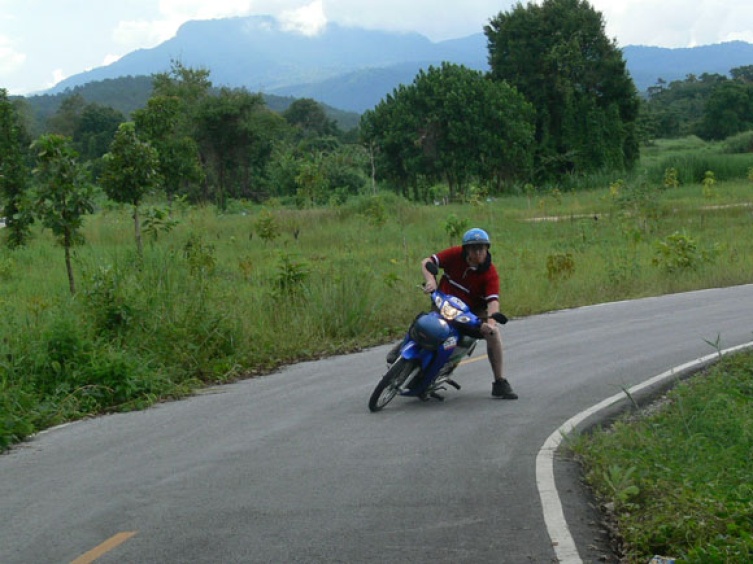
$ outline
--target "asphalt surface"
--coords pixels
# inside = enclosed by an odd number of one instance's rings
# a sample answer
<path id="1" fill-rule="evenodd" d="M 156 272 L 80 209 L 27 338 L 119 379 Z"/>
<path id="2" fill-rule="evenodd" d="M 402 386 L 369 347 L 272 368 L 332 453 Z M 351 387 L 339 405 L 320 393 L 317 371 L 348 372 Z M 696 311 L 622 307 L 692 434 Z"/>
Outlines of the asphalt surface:
<path id="1" fill-rule="evenodd" d="M 753 284 L 569 310 L 510 321 L 504 328 L 506 374 L 521 397 L 515 401 L 491 399 L 491 371 L 480 349 L 456 374 L 464 389 L 448 391 L 444 403 L 398 398 L 377 415 L 368 412 L 367 399 L 383 372 L 387 346 L 286 368 L 275 374 L 208 390 L 194 397 L 136 413 L 113 415 L 75 423 L 43 433 L 0 458 L 0 563 L 96 562 L 454 562 L 556 562 L 563 531 L 550 532 L 536 477 L 537 458 L 548 437 L 579 413 L 663 372 L 714 352 L 708 341 L 728 348 L 753 340 Z M 556 489 L 577 554 L 566 561 L 609 561 L 608 547 L 595 510 L 579 482 L 579 471 L 571 461 L 555 456 Z M 616 404 L 580 421 L 579 429 L 613 416 L 621 407 Z M 659 384 L 636 395 L 641 402 L 660 390 Z"/>

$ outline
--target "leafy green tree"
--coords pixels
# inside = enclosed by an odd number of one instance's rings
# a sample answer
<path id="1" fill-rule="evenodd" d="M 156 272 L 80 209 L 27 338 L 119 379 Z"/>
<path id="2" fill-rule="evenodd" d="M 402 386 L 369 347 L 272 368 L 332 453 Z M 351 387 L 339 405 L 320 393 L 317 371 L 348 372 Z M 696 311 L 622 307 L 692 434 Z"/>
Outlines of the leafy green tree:
<path id="1" fill-rule="evenodd" d="M 268 177 L 266 183 L 272 196 L 283 197 L 297 196 L 298 205 L 337 203 L 344 203 L 348 197 L 360 194 L 367 181 L 365 171 L 368 167 L 369 157 L 365 149 L 359 145 L 337 144 L 324 150 L 303 152 L 288 143 L 277 143 L 270 158 L 267 170 Z"/>
<path id="2" fill-rule="evenodd" d="M 379 175 L 400 188 L 407 197 L 411 189 L 415 199 L 426 199 L 429 194 L 421 188 L 437 182 L 447 182 L 452 199 L 463 195 L 470 180 L 497 181 L 499 186 L 503 180 L 528 175 L 530 162 L 529 151 L 533 138 L 533 110 L 523 97 L 505 83 L 488 80 L 482 73 L 457 65 L 445 63 L 440 68 L 432 67 L 419 73 L 410 86 L 400 86 L 373 110 L 365 113 L 360 126 L 364 142 L 376 150 L 376 165 Z"/>
<path id="3" fill-rule="evenodd" d="M 3 196 L 4 204 L 0 213 L 5 219 L 6 227 L 6 242 L 10 248 L 16 248 L 25 244 L 30 236 L 30 226 L 33 221 L 33 216 L 27 202 L 28 169 L 26 165 L 26 152 L 21 148 L 28 145 L 27 135 L 20 124 L 17 113 L 9 100 L 6 89 L 0 89 L 0 192 Z"/>
<path id="4" fill-rule="evenodd" d="M 493 79 L 507 82 L 518 89 L 536 109 L 536 156 L 537 176 L 541 178 L 555 178 L 564 173 L 584 173 L 605 168 L 616 169 L 629 169 L 636 163 L 639 156 L 636 125 L 639 107 L 637 91 L 627 71 L 621 50 L 605 34 L 602 15 L 583 0 L 545 0 L 539 4 L 529 3 L 526 7 L 519 3 L 509 12 L 499 13 L 485 28 L 489 49 L 489 60 Z"/>
<path id="5" fill-rule="evenodd" d="M 67 137 L 73 138 L 76 129 L 82 113 L 87 104 L 83 96 L 79 93 L 75 93 L 63 99 L 57 111 L 48 119 L 47 128 L 50 133 L 58 134 Z"/>
<path id="6" fill-rule="evenodd" d="M 272 137 L 281 119 L 267 109 L 260 94 L 252 94 L 244 89 L 234 89 L 222 88 L 217 96 L 211 96 L 204 99 L 197 117 L 197 136 L 202 154 L 209 168 L 217 188 L 214 201 L 222 208 L 226 205 L 227 196 L 241 197 L 251 195 L 255 190 L 255 176 L 261 176 L 272 151 Z"/>
<path id="7" fill-rule="evenodd" d="M 34 171 L 39 179 L 35 210 L 43 225 L 51 230 L 65 250 L 65 261 L 71 295 L 76 293 L 75 281 L 71 261 L 71 250 L 73 246 L 82 242 L 83 238 L 80 232 L 84 216 L 93 212 L 94 206 L 92 198 L 93 188 L 86 176 L 85 170 L 78 160 L 78 155 L 72 147 L 68 138 L 54 134 L 46 134 L 32 144 L 32 148 L 36 153 L 38 165 Z"/>
<path id="8" fill-rule="evenodd" d="M 419 199 L 418 188 L 420 155 L 416 149 L 419 125 L 416 117 L 411 110 L 414 100 L 413 89 L 404 85 L 400 85 L 372 110 L 365 112 L 362 116 L 359 127 L 364 144 L 368 146 L 373 163 L 374 177 L 378 176 L 392 185 L 405 197 L 410 197 L 410 191 L 413 190 L 413 197 Z"/>
<path id="9" fill-rule="evenodd" d="M 170 202 L 175 195 L 189 194 L 189 186 L 201 183 L 204 176 L 199 157 L 198 145 L 194 139 L 185 133 L 185 128 L 181 128 L 182 118 L 181 109 L 183 105 L 177 96 L 154 96 L 148 100 L 146 107 L 132 113 L 138 137 L 149 141 L 159 154 L 159 174 L 164 184 L 166 194 Z"/>
<path id="10" fill-rule="evenodd" d="M 269 162 L 267 184 L 270 195 L 274 197 L 289 196 L 294 195 L 297 189 L 296 178 L 300 171 L 301 160 L 297 157 L 293 147 L 287 143 L 279 143 L 274 146 Z"/>
<path id="11" fill-rule="evenodd" d="M 127 120 L 122 113 L 110 107 L 91 102 L 85 106 L 75 124 L 73 134 L 73 145 L 83 160 L 91 160 L 98 159 L 106 153 L 120 124 Z"/>
<path id="12" fill-rule="evenodd" d="M 282 114 L 286 121 L 296 129 L 298 139 L 317 137 L 337 136 L 340 133 L 335 121 L 329 118 L 320 104 L 314 100 L 309 98 L 302 98 L 294 101 Z"/>
<path id="13" fill-rule="evenodd" d="M 159 184 L 158 172 L 159 162 L 157 151 L 148 143 L 140 140 L 136 134 L 134 122 L 127 122 L 120 125 L 111 144 L 109 153 L 104 155 L 104 169 L 100 181 L 108 197 L 117 202 L 132 205 L 133 211 L 134 227 L 138 256 L 143 258 L 143 248 L 139 212 L 139 207 L 145 195 Z"/>
<path id="14" fill-rule="evenodd" d="M 676 80 L 668 84 L 659 78 L 656 85 L 648 89 L 648 97 L 642 104 L 640 114 L 641 124 L 645 139 L 666 138 L 685 136 L 697 133 L 704 116 L 707 103 L 714 90 L 718 85 L 727 80 L 723 75 L 703 73 L 699 76 L 690 74 L 683 80 Z"/>
<path id="15" fill-rule="evenodd" d="M 99 159 L 107 150 L 116 130 L 120 124 L 126 120 L 123 113 L 109 106 L 94 102 L 88 103 L 80 92 L 75 92 L 62 100 L 57 110 L 47 121 L 47 127 L 50 132 L 72 138 L 72 146 L 78 154 L 81 160 L 88 161 Z"/>
<path id="16" fill-rule="evenodd" d="M 715 88 L 707 101 L 703 118 L 697 129 L 698 136 L 708 140 L 720 140 L 741 132 L 753 129 L 753 84 L 737 80 L 726 80 Z"/>
<path id="17" fill-rule="evenodd" d="M 206 99 L 211 96 L 213 87 L 209 69 L 186 67 L 180 61 L 172 60 L 170 71 L 152 75 L 153 89 L 152 98 L 163 100 L 149 108 L 149 102 L 145 111 L 153 113 L 167 110 L 167 116 L 154 116 L 138 118 L 137 125 L 140 134 L 145 132 L 145 138 L 153 142 L 160 139 L 155 145 L 159 153 L 166 152 L 163 166 L 174 174 L 180 169 L 180 175 L 165 177 L 167 193 L 178 189 L 173 183 L 181 183 L 186 195 L 194 201 L 209 200 L 208 174 L 205 165 L 206 157 L 201 153 L 200 140 L 201 136 L 199 114 Z M 194 163 L 186 159 L 193 150 L 195 144 L 199 152 L 200 174 L 195 176 Z M 202 190 L 195 193 L 191 190 L 194 178 L 198 178 Z M 170 107 L 167 99 L 175 100 L 176 108 Z M 159 120 L 163 120 L 163 125 L 156 125 Z"/>
<path id="18" fill-rule="evenodd" d="M 153 96 L 175 96 L 185 104 L 184 110 L 190 111 L 198 107 L 202 100 L 208 96 L 212 88 L 212 83 L 209 77 L 211 72 L 207 69 L 196 69 L 184 66 L 181 62 L 172 60 L 170 72 L 153 74 L 152 78 L 153 88 Z"/>
<path id="19" fill-rule="evenodd" d="M 730 72 L 731 77 L 735 80 L 748 83 L 753 83 L 753 65 L 745 65 L 747 66 L 738 67 L 731 69 Z"/>
<path id="20" fill-rule="evenodd" d="M 39 137 L 43 132 L 39 119 L 35 112 L 36 106 L 29 102 L 28 98 L 18 97 L 11 97 L 10 99 L 15 111 L 19 127 L 28 139 L 27 150 L 31 140 Z"/>
<path id="21" fill-rule="evenodd" d="M 303 162 L 295 179 L 297 187 L 296 200 L 298 207 L 302 208 L 313 206 L 318 203 L 325 203 L 329 188 L 329 182 L 322 165 L 322 155 L 316 155 Z"/>
<path id="22" fill-rule="evenodd" d="M 330 201 L 333 197 L 339 203 L 344 203 L 348 197 L 357 195 L 361 193 L 367 181 L 365 173 L 368 165 L 368 155 L 365 149 L 359 145 L 348 144 L 339 146 L 332 151 L 324 154 L 322 165 L 330 190 Z"/>

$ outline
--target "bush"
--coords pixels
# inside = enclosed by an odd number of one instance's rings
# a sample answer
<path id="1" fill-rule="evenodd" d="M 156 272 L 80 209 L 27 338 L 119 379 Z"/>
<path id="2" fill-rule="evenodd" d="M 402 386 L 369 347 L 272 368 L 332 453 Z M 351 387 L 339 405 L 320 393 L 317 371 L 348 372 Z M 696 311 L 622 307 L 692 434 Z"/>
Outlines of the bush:
<path id="1" fill-rule="evenodd" d="M 711 262 L 719 251 L 715 248 L 705 250 L 700 248 L 695 240 L 685 233 L 676 232 L 662 240 L 655 242 L 655 254 L 652 263 L 668 273 L 673 273 L 684 270 L 692 270 L 705 263 Z"/>
<path id="2" fill-rule="evenodd" d="M 753 152 L 753 131 L 746 131 L 730 137 L 725 140 L 723 146 L 723 152 L 733 154 L 749 153 Z"/>

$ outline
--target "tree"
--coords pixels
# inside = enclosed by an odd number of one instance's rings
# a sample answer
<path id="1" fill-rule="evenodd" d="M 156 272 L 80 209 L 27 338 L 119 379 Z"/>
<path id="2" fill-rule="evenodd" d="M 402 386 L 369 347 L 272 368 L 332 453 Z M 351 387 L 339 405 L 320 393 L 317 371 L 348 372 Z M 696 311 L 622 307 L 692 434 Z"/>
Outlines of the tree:
<path id="1" fill-rule="evenodd" d="M 189 185 L 202 182 L 204 177 L 200 162 L 198 146 L 194 139 L 185 133 L 185 128 L 181 128 L 181 100 L 175 96 L 160 96 L 149 98 L 146 107 L 135 111 L 133 115 L 137 135 L 150 143 L 157 151 L 159 158 L 159 175 L 163 183 L 169 201 L 177 194 L 186 192 Z"/>
<path id="2" fill-rule="evenodd" d="M 747 83 L 753 83 L 753 65 L 746 65 L 748 66 L 737 67 L 730 70 L 730 74 L 733 79 L 736 80 Z"/>
<path id="3" fill-rule="evenodd" d="M 511 12 L 501 13 L 492 19 L 484 30 L 488 40 L 491 75 L 494 80 L 505 81 L 517 88 L 536 109 L 536 164 L 539 177 L 553 179 L 564 173 L 585 173 L 605 168 L 630 169 L 639 157 L 636 126 L 639 107 L 637 91 L 627 71 L 620 49 L 605 35 L 602 15 L 583 0 L 544 0 L 541 4 L 516 5 Z"/>
<path id="4" fill-rule="evenodd" d="M 140 140 L 136 134 L 134 122 L 127 122 L 120 125 L 111 144 L 109 153 L 104 155 L 104 169 L 100 181 L 108 197 L 117 202 L 133 205 L 133 211 L 134 229 L 139 259 L 143 257 L 143 250 L 139 212 L 139 207 L 145 194 L 159 183 L 158 172 L 159 162 L 157 152 L 149 143 Z"/>
<path id="5" fill-rule="evenodd" d="M 303 98 L 296 100 L 284 111 L 282 115 L 289 124 L 295 128 L 299 139 L 319 137 L 335 136 L 340 132 L 334 120 L 328 118 L 321 104 L 310 98 Z"/>
<path id="6" fill-rule="evenodd" d="M 86 106 L 86 101 L 80 93 L 75 93 L 62 100 L 57 112 L 48 119 L 48 128 L 49 132 L 72 138 L 73 136 L 83 111 Z"/>
<path id="7" fill-rule="evenodd" d="M 728 79 L 722 75 L 703 73 L 698 77 L 689 74 L 686 79 L 673 81 L 668 84 L 660 79 L 655 87 L 650 88 L 648 98 L 641 107 L 640 117 L 645 129 L 648 138 L 669 138 L 689 135 L 697 133 L 703 118 L 708 100 L 716 87 Z"/>
<path id="8" fill-rule="evenodd" d="M 172 60 L 170 72 L 153 74 L 152 79 L 154 96 L 175 96 L 185 104 L 184 110 L 191 110 L 197 108 L 201 101 L 209 95 L 213 84 L 209 78 L 211 72 L 206 69 L 196 69 L 184 66 L 180 61 Z"/>
<path id="9" fill-rule="evenodd" d="M 84 168 L 80 165 L 76 151 L 71 147 L 69 139 L 57 134 L 46 134 L 32 144 L 32 149 L 36 151 L 38 166 L 34 171 L 40 181 L 37 193 L 35 210 L 42 222 L 43 226 L 51 230 L 65 250 L 65 261 L 71 295 L 75 295 L 76 290 L 71 260 L 71 250 L 73 246 L 82 242 L 83 238 L 80 232 L 84 215 L 92 213 L 94 209 L 92 198 L 93 188 L 86 177 Z"/>
<path id="10" fill-rule="evenodd" d="M 697 130 L 699 136 L 708 140 L 719 140 L 753 128 L 753 84 L 737 80 L 726 80 L 715 88 L 707 101 L 703 118 Z"/>
<path id="11" fill-rule="evenodd" d="M 91 102 L 85 106 L 75 124 L 72 137 L 74 147 L 82 159 L 89 160 L 99 159 L 107 150 L 120 124 L 125 121 L 125 116 L 120 112 L 110 107 Z"/>
<path id="12" fill-rule="evenodd" d="M 400 86 L 373 110 L 365 113 L 360 125 L 364 143 L 377 149 L 376 167 L 379 174 L 402 189 L 405 196 L 412 187 L 414 198 L 425 199 L 429 196 L 420 186 L 443 181 L 448 184 L 451 198 L 460 197 L 471 180 L 493 181 L 526 176 L 529 171 L 529 148 L 533 139 L 533 109 L 516 91 L 503 82 L 492 82 L 481 73 L 462 66 L 445 63 L 440 68 L 429 67 L 428 71 L 421 70 L 410 86 Z"/>
<path id="13" fill-rule="evenodd" d="M 197 69 L 185 66 L 180 61 L 172 60 L 170 71 L 152 75 L 153 88 L 152 97 L 161 101 L 145 109 L 151 116 L 134 116 L 139 134 L 145 133 L 144 139 L 152 141 L 159 152 L 164 153 L 160 158 L 165 161 L 161 166 L 172 173 L 164 177 L 166 191 L 170 194 L 180 184 L 194 200 L 208 199 L 209 195 L 205 165 L 205 156 L 201 154 L 199 143 L 201 134 L 198 115 L 205 100 L 211 95 L 213 87 L 208 69 Z M 193 182 L 202 184 L 203 193 L 192 193 L 190 189 Z M 198 165 L 190 155 L 195 147 L 197 151 Z M 165 111 L 167 115 L 157 116 L 153 114 Z M 163 121 L 163 125 L 157 125 L 158 121 Z"/>
<path id="14" fill-rule="evenodd" d="M 0 89 L 0 193 L 4 198 L 4 205 L 0 213 L 5 219 L 7 236 L 6 240 L 9 247 L 14 248 L 24 245 L 30 236 L 30 226 L 33 221 L 33 216 L 27 204 L 27 186 L 28 170 L 26 164 L 26 152 L 21 148 L 28 145 L 27 135 L 19 123 L 18 117 L 14 107 L 9 100 L 6 89 Z"/>
<path id="15" fill-rule="evenodd" d="M 197 136 L 203 156 L 211 168 L 217 187 L 216 202 L 221 208 L 225 206 L 227 196 L 252 195 L 255 175 L 261 172 L 267 161 L 272 150 L 271 134 L 276 128 L 274 121 L 280 119 L 267 110 L 261 94 L 252 94 L 244 89 L 234 89 L 222 88 L 217 96 L 211 96 L 204 99 L 197 117 Z"/>

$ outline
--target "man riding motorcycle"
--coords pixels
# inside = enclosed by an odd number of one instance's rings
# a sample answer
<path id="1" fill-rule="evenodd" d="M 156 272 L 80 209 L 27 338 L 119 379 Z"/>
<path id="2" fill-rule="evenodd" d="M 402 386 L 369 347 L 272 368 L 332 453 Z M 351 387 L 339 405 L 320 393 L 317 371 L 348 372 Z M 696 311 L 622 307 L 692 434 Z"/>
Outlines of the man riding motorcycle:
<path id="1" fill-rule="evenodd" d="M 444 293 L 456 296 L 468 304 L 473 313 L 486 320 L 480 329 L 480 334 L 471 336 L 485 339 L 487 344 L 487 353 L 493 373 L 492 397 L 503 399 L 518 399 L 517 394 L 513 391 L 509 382 L 503 375 L 503 347 L 500 331 L 491 315 L 499 311 L 499 277 L 489 251 L 491 243 L 488 233 L 481 228 L 472 228 L 463 235 L 462 245 L 448 248 L 423 259 L 421 263 L 422 273 L 425 279 L 424 292 L 430 293 L 437 289 L 437 283 L 433 274 L 425 266 L 431 261 L 444 272 L 439 283 L 439 289 Z M 387 362 L 392 365 L 400 354 L 400 342 L 387 354 Z"/>

